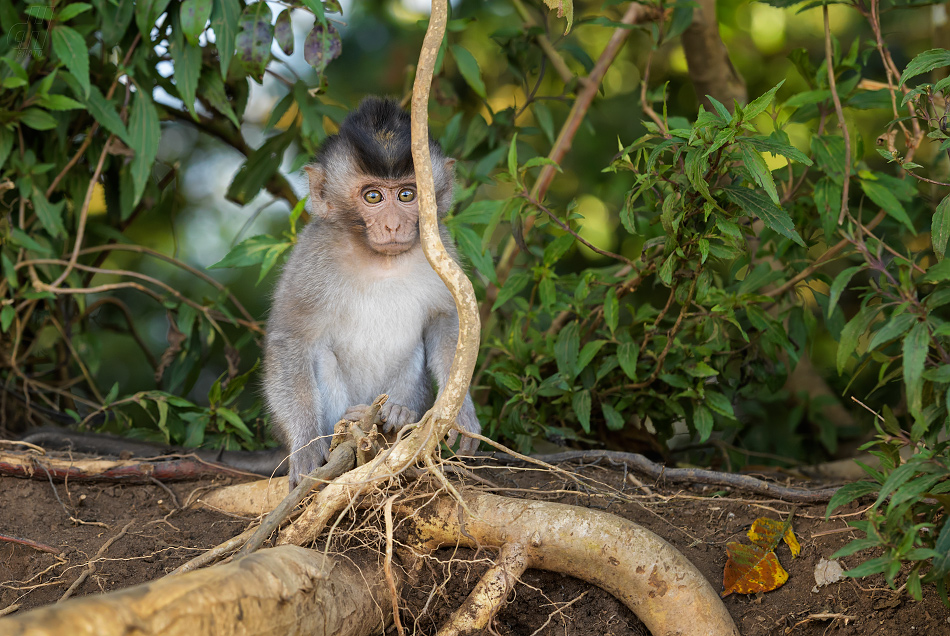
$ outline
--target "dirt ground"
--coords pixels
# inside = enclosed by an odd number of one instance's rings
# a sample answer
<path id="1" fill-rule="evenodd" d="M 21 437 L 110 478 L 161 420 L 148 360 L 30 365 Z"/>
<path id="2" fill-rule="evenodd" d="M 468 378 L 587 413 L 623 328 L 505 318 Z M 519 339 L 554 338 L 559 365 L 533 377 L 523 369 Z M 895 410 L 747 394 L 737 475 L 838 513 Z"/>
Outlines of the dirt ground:
<path id="1" fill-rule="evenodd" d="M 233 482 L 233 477 L 161 484 L 56 483 L 2 476 L 0 480 L 0 534 L 44 544 L 57 555 L 0 539 L 0 614 L 23 611 L 59 600 L 82 575 L 83 580 L 71 593 L 72 597 L 107 592 L 161 577 L 191 558 L 242 531 L 251 520 L 205 510 L 182 508 L 204 489 Z M 838 582 L 815 590 L 814 569 L 820 558 L 827 558 L 854 536 L 845 521 L 858 518 L 857 505 L 824 522 L 824 506 L 797 506 L 793 527 L 802 546 L 802 554 L 794 560 L 784 544 L 776 552 L 790 576 L 788 582 L 776 591 L 755 596 L 731 595 L 724 600 L 743 636 L 776 635 L 870 635 L 893 636 L 950 634 L 950 612 L 932 588 L 925 589 L 925 599 L 919 603 L 888 589 L 880 577 Z M 482 468 L 477 473 L 498 486 L 497 494 L 548 500 L 606 510 L 632 520 L 662 536 L 685 554 L 719 591 L 722 587 L 726 542 L 744 539 L 749 525 L 760 516 L 784 519 L 793 506 L 779 501 L 753 498 L 706 486 L 693 488 L 650 482 L 646 493 L 620 467 L 563 465 L 588 478 L 584 488 L 566 477 L 532 470 Z M 648 633 L 635 616 L 610 595 L 581 581 L 557 574 L 528 570 L 507 608 L 498 615 L 492 630 L 503 636 L 634 636 Z M 402 620 L 411 633 L 430 634 L 466 596 L 492 556 L 485 552 L 442 550 L 430 561 L 429 578 L 404 594 Z M 842 559 L 844 568 L 856 565 L 864 554 Z"/>

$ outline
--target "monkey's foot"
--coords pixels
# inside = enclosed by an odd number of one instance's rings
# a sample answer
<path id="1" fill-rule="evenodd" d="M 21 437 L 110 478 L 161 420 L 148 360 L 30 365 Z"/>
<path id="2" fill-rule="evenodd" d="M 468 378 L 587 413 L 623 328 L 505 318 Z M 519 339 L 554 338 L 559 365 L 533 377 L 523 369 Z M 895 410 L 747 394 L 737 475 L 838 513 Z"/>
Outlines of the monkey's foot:
<path id="1" fill-rule="evenodd" d="M 389 399 L 380 409 L 373 423 L 379 424 L 383 433 L 390 433 L 418 420 L 418 414 L 407 407 L 398 404 Z M 362 404 L 349 407 L 342 418 L 349 421 L 359 421 L 366 415 L 371 406 Z"/>

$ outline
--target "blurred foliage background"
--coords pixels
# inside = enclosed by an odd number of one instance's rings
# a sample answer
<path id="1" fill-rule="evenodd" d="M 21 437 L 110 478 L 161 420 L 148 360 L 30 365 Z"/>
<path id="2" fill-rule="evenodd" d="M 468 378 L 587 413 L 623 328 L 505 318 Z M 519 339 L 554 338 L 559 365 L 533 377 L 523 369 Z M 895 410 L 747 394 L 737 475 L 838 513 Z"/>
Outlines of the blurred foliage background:
<path id="1" fill-rule="evenodd" d="M 943 258 L 950 231 L 947 107 L 950 33 L 945 5 L 903 0 L 860 0 L 844 4 L 715 0 L 635 3 L 508 0 L 457 0 L 433 89 L 431 132 L 458 161 L 456 207 L 447 219 L 482 303 L 483 345 L 472 391 L 487 435 L 523 451 L 592 446 L 644 452 L 667 461 L 728 468 L 809 463 L 850 456 L 865 442 L 878 459 L 867 480 L 842 491 L 831 508 L 871 492 L 879 498 L 863 524 L 865 543 L 887 549 L 859 573 L 884 572 L 893 583 L 903 561 L 914 563 L 907 590 L 918 597 L 922 580 L 945 586 L 950 570 L 948 420 L 950 267 Z M 103 0 L 24 3 L 0 0 L 0 181 L 2 269 L 0 428 L 9 435 L 48 421 L 193 447 L 256 448 L 270 445 L 256 373 L 263 325 L 279 264 L 306 218 L 303 167 L 352 106 L 369 93 L 407 100 L 428 11 L 422 0 L 381 1 Z"/>

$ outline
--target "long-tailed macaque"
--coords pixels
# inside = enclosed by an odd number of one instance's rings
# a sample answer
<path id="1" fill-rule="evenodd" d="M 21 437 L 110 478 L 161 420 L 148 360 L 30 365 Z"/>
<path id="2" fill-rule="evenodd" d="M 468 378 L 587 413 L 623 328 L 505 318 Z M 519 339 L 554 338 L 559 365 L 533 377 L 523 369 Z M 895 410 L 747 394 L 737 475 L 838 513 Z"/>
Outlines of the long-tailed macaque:
<path id="1" fill-rule="evenodd" d="M 280 277 L 267 327 L 264 364 L 266 397 L 276 433 L 290 452 L 290 487 L 325 462 L 334 425 L 343 416 L 354 418 L 382 392 L 391 396 L 378 415 L 385 433 L 416 421 L 433 403 L 432 379 L 442 391 L 447 380 L 458 337 L 458 317 L 452 295 L 424 257 L 419 238 L 418 202 L 410 144 L 410 117 L 394 101 L 369 98 L 345 118 L 338 133 L 326 139 L 313 165 L 308 166 L 312 220 L 302 231 Z M 437 142 L 429 141 L 440 217 L 448 211 L 453 198 L 454 160 L 446 157 Z M 456 422 L 462 430 L 477 433 L 482 429 L 468 395 Z M 459 452 L 472 452 L 479 442 L 463 435 Z M 440 225 L 443 242 L 453 249 L 445 228 Z M 448 441 L 453 444 L 457 435 L 454 430 Z"/>

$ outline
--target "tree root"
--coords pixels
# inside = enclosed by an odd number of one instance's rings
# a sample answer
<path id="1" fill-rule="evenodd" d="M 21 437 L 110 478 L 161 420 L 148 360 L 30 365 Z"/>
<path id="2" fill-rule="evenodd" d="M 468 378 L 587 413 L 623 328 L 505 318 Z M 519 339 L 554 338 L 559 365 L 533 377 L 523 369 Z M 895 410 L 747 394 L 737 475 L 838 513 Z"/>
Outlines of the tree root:
<path id="1" fill-rule="evenodd" d="M 655 636 L 686 634 L 698 636 L 738 636 L 739 632 L 715 590 L 696 568 L 680 553 L 663 539 L 633 523 L 607 513 L 563 504 L 513 499 L 465 490 L 463 498 L 475 517 L 466 517 L 458 501 L 444 494 L 420 510 L 405 504 L 396 506 L 399 513 L 412 519 L 418 539 L 427 547 L 434 549 L 444 544 L 503 548 L 499 564 L 491 568 L 462 608 L 454 615 L 455 625 L 443 628 L 440 634 L 462 634 L 474 629 L 499 608 L 499 594 L 507 595 L 507 574 L 519 574 L 526 567 L 539 568 L 580 578 L 609 592 L 634 611 Z"/>
<path id="2" fill-rule="evenodd" d="M 349 561 L 295 546 L 284 546 L 261 551 L 230 563 L 174 577 L 169 577 L 109 594 L 84 597 L 0 620 L 0 632 L 7 636 L 126 636 L 133 633 L 142 636 L 228 636 L 240 634 L 330 636 L 361 636 L 380 631 L 391 617 L 391 604 L 380 564 L 360 569 Z"/>

